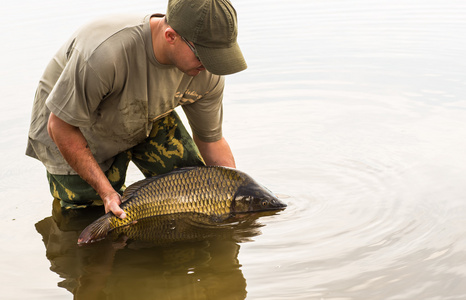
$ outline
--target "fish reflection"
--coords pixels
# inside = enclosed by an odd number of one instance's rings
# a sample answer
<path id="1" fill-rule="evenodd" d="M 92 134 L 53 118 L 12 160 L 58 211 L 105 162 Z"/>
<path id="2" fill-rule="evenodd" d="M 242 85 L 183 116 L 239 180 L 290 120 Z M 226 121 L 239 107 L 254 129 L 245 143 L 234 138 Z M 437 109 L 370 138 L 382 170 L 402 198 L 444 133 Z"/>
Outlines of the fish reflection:
<path id="1" fill-rule="evenodd" d="M 223 223 L 212 219 L 210 216 L 191 212 L 186 213 L 182 213 L 151 217 L 140 220 L 133 224 L 126 226 L 117 228 L 111 232 L 109 237 L 114 240 L 121 239 L 127 240 L 129 247 L 145 247 L 155 245 L 169 245 L 178 242 L 192 242 L 208 240 L 231 240 L 237 242 L 246 242 L 252 235 L 256 235 L 258 224 L 252 222 L 256 218 L 234 219 Z"/>
<path id="2" fill-rule="evenodd" d="M 51 263 L 51 269 L 64 279 L 57 285 L 65 288 L 73 294 L 75 299 L 246 299 L 246 280 L 242 273 L 238 259 L 240 243 L 248 241 L 260 233 L 261 224 L 257 222 L 257 218 L 265 214 L 259 214 L 237 218 L 230 222 L 213 225 L 205 221 L 201 215 L 191 215 L 181 214 L 148 219 L 114 231 L 110 237 L 99 243 L 82 246 L 75 244 L 79 234 L 89 222 L 102 214 L 102 208 L 91 208 L 83 210 L 68 211 L 62 210 L 58 202 L 54 201 L 52 215 L 37 223 L 35 228 L 42 235 L 46 250 L 46 255 Z"/>

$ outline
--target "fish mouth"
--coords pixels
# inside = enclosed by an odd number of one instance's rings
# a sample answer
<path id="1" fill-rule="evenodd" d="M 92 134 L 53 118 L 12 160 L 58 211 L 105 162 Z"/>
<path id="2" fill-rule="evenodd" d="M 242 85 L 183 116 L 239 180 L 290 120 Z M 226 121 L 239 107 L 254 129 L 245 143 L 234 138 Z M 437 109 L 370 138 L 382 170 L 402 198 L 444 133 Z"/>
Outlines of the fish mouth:
<path id="1" fill-rule="evenodd" d="M 230 209 L 230 214 L 235 215 L 242 214 L 240 215 L 248 214 L 261 213 L 265 213 L 269 212 L 272 214 L 286 209 L 287 205 L 288 204 L 284 203 L 277 199 L 254 199 L 250 197 L 238 196 L 231 202 Z"/>
<path id="2" fill-rule="evenodd" d="M 283 208 L 279 209 L 269 210 L 255 211 L 243 212 L 239 212 L 232 214 L 232 217 L 237 218 L 257 218 L 261 217 L 272 216 L 277 214 L 284 210 L 286 208 Z"/>

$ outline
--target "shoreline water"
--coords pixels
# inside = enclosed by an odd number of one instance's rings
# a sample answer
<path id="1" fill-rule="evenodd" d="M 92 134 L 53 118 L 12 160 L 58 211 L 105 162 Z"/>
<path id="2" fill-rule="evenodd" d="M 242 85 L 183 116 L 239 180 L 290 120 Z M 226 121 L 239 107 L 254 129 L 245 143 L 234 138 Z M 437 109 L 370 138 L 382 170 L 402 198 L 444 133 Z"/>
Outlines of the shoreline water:
<path id="1" fill-rule="evenodd" d="M 289 2 L 235 0 L 234 4 L 239 16 L 239 41 L 249 66 L 245 72 L 227 77 L 224 101 L 224 132 L 235 155 L 237 166 L 276 193 L 287 195 L 288 208 L 282 213 L 261 219 L 260 233 L 246 243 L 202 246 L 194 245 L 177 248 L 175 253 L 192 255 L 193 269 L 165 266 L 163 272 L 171 272 L 166 296 L 190 278 L 209 276 L 227 281 L 212 269 L 225 267 L 236 278 L 244 278 L 246 299 L 458 299 L 466 297 L 466 239 L 465 234 L 466 206 L 464 202 L 466 177 L 465 67 L 466 3 L 459 1 L 385 1 L 374 3 L 364 0 L 348 3 L 341 1 L 313 2 L 301 0 Z M 25 1 L 8 4 L 1 13 L 0 34 L 5 45 L 1 50 L 0 89 L 3 93 L 0 138 L 2 158 L 0 172 L 0 193 L 4 215 L 0 220 L 2 259 L 1 283 L 4 299 L 72 299 L 73 295 L 59 284 L 64 280 L 47 257 L 47 248 L 35 225 L 52 217 L 53 203 L 41 163 L 24 155 L 34 91 L 43 69 L 58 48 L 80 24 L 97 16 L 125 12 L 164 12 L 166 2 L 93 2 Z M 151 280 L 147 273 L 139 272 L 119 260 L 111 279 L 120 278 L 125 270 L 131 271 L 135 279 Z M 127 185 L 143 177 L 135 168 L 130 168 Z M 214 253 L 216 260 L 206 267 L 205 253 Z M 119 254 L 125 256 L 134 251 L 125 247 Z M 223 253 L 232 259 L 222 266 Z M 142 261 L 151 257 L 141 252 Z"/>

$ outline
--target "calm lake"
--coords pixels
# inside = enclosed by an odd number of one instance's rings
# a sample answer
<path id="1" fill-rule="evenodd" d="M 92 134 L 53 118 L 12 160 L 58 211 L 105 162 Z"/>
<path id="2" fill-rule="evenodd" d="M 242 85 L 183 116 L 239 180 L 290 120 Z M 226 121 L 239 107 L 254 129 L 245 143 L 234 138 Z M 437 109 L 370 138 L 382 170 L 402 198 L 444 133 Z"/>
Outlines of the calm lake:
<path id="1" fill-rule="evenodd" d="M 461 0 L 381 0 L 377 1 L 307 0 L 232 0 L 239 17 L 239 42 L 249 66 L 246 71 L 228 77 L 224 100 L 224 133 L 234 153 L 238 167 L 281 196 L 289 208 L 276 214 L 241 221 L 190 241 L 146 246 L 107 241 L 88 247 L 77 247 L 75 243 L 80 231 L 99 215 L 100 211 L 64 215 L 54 208 L 42 164 L 24 155 L 35 88 L 44 69 L 55 52 L 80 25 L 104 14 L 165 12 L 167 1 L 93 1 L 24 0 L 3 2 L 0 12 L 0 86 L 3 108 L 0 121 L 0 198 L 3 216 L 0 220 L 0 286 L 3 299 L 337 299 L 466 299 L 466 2 Z M 128 184 L 143 178 L 134 166 L 128 174 Z"/>

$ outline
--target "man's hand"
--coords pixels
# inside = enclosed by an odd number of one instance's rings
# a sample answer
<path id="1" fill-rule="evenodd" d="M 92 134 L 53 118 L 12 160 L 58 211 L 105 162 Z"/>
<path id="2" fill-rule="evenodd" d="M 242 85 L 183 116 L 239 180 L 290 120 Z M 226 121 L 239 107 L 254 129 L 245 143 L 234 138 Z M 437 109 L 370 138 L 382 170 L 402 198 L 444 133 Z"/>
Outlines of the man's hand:
<path id="1" fill-rule="evenodd" d="M 122 219 L 126 218 L 126 213 L 121 209 L 119 205 L 121 204 L 121 196 L 116 192 L 114 192 L 109 194 L 102 197 L 103 202 L 104 204 L 106 214 L 110 211 L 118 217 Z"/>

